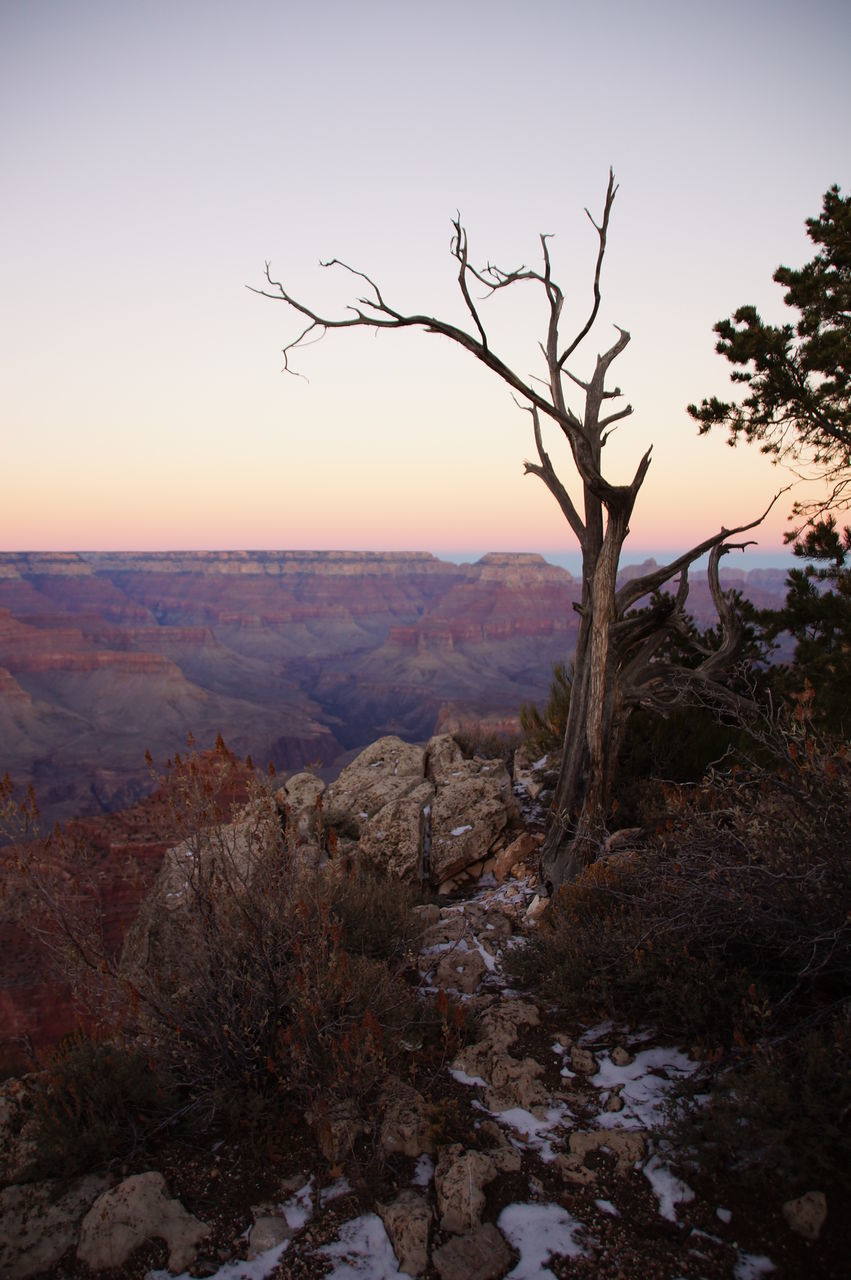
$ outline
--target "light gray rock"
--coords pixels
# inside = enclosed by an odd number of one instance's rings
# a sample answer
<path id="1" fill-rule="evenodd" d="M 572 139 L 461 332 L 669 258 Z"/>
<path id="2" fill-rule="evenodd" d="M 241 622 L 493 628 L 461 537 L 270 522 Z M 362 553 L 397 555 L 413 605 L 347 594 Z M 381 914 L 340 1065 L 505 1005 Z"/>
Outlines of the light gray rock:
<path id="1" fill-rule="evenodd" d="M 464 761 L 458 777 L 450 777 L 439 783 L 431 815 L 431 874 L 433 882 L 438 884 L 455 876 L 471 864 L 483 859 L 516 812 L 516 808 L 508 775 L 501 761 Z"/>
<path id="2" fill-rule="evenodd" d="M 496 1177 L 498 1171 L 491 1157 L 480 1151 L 466 1150 L 458 1143 L 440 1151 L 434 1177 L 440 1223 L 442 1230 L 458 1234 L 471 1231 L 481 1223 L 481 1214 L 485 1204 L 484 1186 Z"/>
<path id="3" fill-rule="evenodd" d="M 464 994 L 470 994 L 475 991 L 486 970 L 486 964 L 477 948 L 464 950 L 457 946 L 441 955 L 436 969 L 435 980 L 438 986 L 459 991 Z"/>
<path id="4" fill-rule="evenodd" d="M 76 1242 L 80 1220 L 90 1206 L 108 1185 L 103 1177 L 89 1176 L 75 1181 L 60 1196 L 58 1184 L 53 1182 L 13 1185 L 0 1192 L 0 1274 L 7 1280 L 24 1280 L 52 1267 Z"/>
<path id="5" fill-rule="evenodd" d="M 455 1237 L 434 1251 L 432 1261 L 442 1280 L 500 1280 L 507 1272 L 513 1261 L 512 1253 L 505 1239 L 496 1227 L 489 1223 L 469 1233 Z"/>
<path id="6" fill-rule="evenodd" d="M 625 1047 L 618 1045 L 613 1050 L 611 1054 L 611 1060 L 614 1065 L 618 1067 L 624 1067 L 631 1064 L 633 1060 L 633 1056 Z"/>
<path id="7" fill-rule="evenodd" d="M 431 738 L 426 749 L 426 775 L 435 784 L 444 784 L 449 778 L 462 776 L 467 762 L 459 745 L 451 734 L 441 734 Z"/>
<path id="8" fill-rule="evenodd" d="M 428 1265 L 428 1241 L 432 1217 L 431 1208 L 423 1195 L 410 1189 L 402 1191 L 390 1204 L 377 1204 L 377 1209 L 389 1237 L 401 1271 L 412 1277 L 418 1277 L 424 1273 Z"/>
<path id="9" fill-rule="evenodd" d="M 286 812 L 286 837 L 304 864 L 318 864 L 322 855 L 324 834 L 323 799 L 326 783 L 310 772 L 301 772 L 290 777 L 276 795 L 275 799 L 280 810 Z"/>
<path id="10" fill-rule="evenodd" d="M 423 878 L 423 855 L 425 824 L 425 810 L 434 801 L 434 788 L 430 782 L 424 781 L 406 795 L 385 805 L 361 827 L 359 856 L 378 867 L 388 875 L 405 882 L 419 884 Z"/>
<path id="11" fill-rule="evenodd" d="M 490 1069 L 491 1088 L 485 1096 L 485 1103 L 490 1111 L 499 1112 L 518 1107 L 530 1110 L 536 1106 L 546 1105 L 549 1098 L 548 1092 L 539 1081 L 545 1070 L 540 1064 L 530 1057 L 518 1060 L 505 1053 L 500 1053 L 493 1056 Z"/>
<path id="12" fill-rule="evenodd" d="M 195 1259 L 199 1242 L 210 1235 L 210 1227 L 187 1212 L 178 1200 L 169 1198 L 164 1179 L 160 1173 L 152 1171 L 132 1176 L 98 1198 L 82 1221 L 77 1257 L 95 1271 L 122 1267 L 135 1249 L 148 1240 L 163 1239 L 169 1249 L 168 1264 L 170 1271 L 177 1273 L 191 1266 Z"/>
<path id="13" fill-rule="evenodd" d="M 434 1122 L 431 1109 L 423 1096 L 413 1087 L 399 1080 L 393 1082 L 385 1092 L 382 1099 L 383 1113 L 379 1134 L 380 1145 L 385 1154 L 400 1154 L 413 1158 L 434 1152 Z"/>
<path id="14" fill-rule="evenodd" d="M 643 1158 L 646 1151 L 646 1134 L 637 1130 L 609 1129 L 592 1131 L 574 1131 L 569 1136 L 569 1152 L 581 1162 L 591 1152 L 603 1149 L 611 1153 L 616 1159 L 615 1173 L 621 1176 L 629 1172 L 631 1168 Z"/>
<path id="15" fill-rule="evenodd" d="M 276 1214 L 258 1214 L 249 1234 L 249 1246 L 246 1259 L 252 1260 L 271 1249 L 275 1248 L 292 1237 L 294 1233 L 283 1216 Z"/>
<path id="16" fill-rule="evenodd" d="M 367 821 L 386 805 L 408 794 L 423 782 L 425 770 L 425 750 L 388 735 L 371 744 L 352 761 L 326 790 L 324 798 L 324 811 L 326 823 L 339 829 L 342 834 L 359 837 Z"/>
<path id="17" fill-rule="evenodd" d="M 809 1241 L 818 1240 L 827 1216 L 827 1202 L 824 1193 L 817 1191 L 809 1191 L 800 1197 L 782 1204 L 782 1213 L 789 1228 Z"/>
<path id="18" fill-rule="evenodd" d="M 575 1044 L 570 1050 L 571 1064 L 574 1070 L 585 1075 L 592 1075 L 596 1073 L 598 1069 L 598 1064 L 593 1054 L 588 1050 Z"/>

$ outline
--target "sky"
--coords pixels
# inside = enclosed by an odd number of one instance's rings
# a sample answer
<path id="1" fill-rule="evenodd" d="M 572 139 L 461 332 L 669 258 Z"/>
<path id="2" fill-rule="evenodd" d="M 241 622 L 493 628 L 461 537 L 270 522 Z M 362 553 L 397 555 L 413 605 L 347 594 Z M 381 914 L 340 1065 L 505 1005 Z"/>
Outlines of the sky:
<path id="1" fill-rule="evenodd" d="M 851 12 L 845 0 L 720 0 L 712 5 L 666 0 L 613 0 L 604 6 L 565 0 L 276 0 L 145 0 L 0 0 L 0 283 L 0 416 L 4 471 L 0 550 L 256 548 L 422 549 L 442 553 L 526 550 L 562 557 L 574 549 L 571 534 L 547 490 L 522 467 L 534 449 L 528 418 L 494 376 L 444 339 L 420 333 L 333 333 L 297 356 L 298 378 L 282 373 L 282 348 L 299 330 L 284 305 L 257 297 L 266 262 L 295 295 L 343 312 L 353 281 L 318 264 L 335 256 L 375 277 L 395 306 L 464 321 L 449 245 L 452 216 L 461 211 L 473 261 L 536 265 L 540 232 L 550 233 L 554 273 L 566 291 L 565 324 L 580 326 L 589 305 L 597 239 L 583 209 L 600 216 L 610 164 L 620 184 L 612 216 L 599 322 L 573 364 L 582 377 L 622 325 L 633 339 L 612 373 L 636 411 L 607 446 L 609 478 L 627 481 L 649 443 L 654 457 L 632 521 L 625 559 L 687 547 L 715 531 L 754 518 L 789 479 L 754 450 L 699 436 L 684 406 L 729 389 L 727 363 L 714 353 L 713 324 L 747 301 L 778 322 L 786 311 L 772 271 L 813 256 L 804 226 L 832 182 L 847 190 L 851 173 Z M 496 348 L 522 373 L 541 373 L 542 301 L 530 287 L 496 297 L 482 308 Z M 782 562 L 782 535 L 795 493 L 783 495 L 759 533 L 759 556 Z M 551 446 L 569 482 L 569 458 Z"/>

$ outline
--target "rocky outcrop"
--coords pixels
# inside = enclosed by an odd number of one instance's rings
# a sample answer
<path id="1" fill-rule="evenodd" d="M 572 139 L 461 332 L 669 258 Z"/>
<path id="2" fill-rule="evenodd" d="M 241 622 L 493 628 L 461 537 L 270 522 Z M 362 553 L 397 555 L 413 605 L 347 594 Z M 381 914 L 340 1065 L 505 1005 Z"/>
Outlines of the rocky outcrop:
<path id="1" fill-rule="evenodd" d="M 64 1187 L 52 1182 L 14 1184 L 0 1192 L 0 1274 L 8 1280 L 24 1280 L 49 1270 L 71 1247 L 77 1239 L 81 1216 L 104 1190 L 107 1180 L 98 1176 L 86 1176 Z"/>
<path id="2" fill-rule="evenodd" d="M 153 1171 L 132 1176 L 111 1190 L 100 1195 L 82 1221 L 77 1256 L 95 1272 L 122 1267 L 135 1248 L 149 1240 L 163 1239 L 169 1248 L 168 1267 L 174 1273 L 180 1273 L 195 1262 L 198 1243 L 210 1234 L 209 1226 L 188 1213 L 178 1201 L 170 1198 L 162 1174 Z"/>

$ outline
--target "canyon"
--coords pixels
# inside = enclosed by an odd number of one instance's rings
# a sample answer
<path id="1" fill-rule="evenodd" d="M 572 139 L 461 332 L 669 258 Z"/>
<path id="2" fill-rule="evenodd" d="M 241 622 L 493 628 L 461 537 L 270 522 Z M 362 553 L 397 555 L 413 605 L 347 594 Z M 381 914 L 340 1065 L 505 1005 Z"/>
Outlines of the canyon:
<path id="1" fill-rule="evenodd" d="M 521 704 L 547 697 L 553 664 L 570 658 L 575 642 L 580 584 L 569 572 L 532 553 L 491 553 L 472 563 L 456 564 L 422 552 L 217 551 L 146 553 L 0 553 L 0 769 L 21 789 L 33 786 L 45 826 L 74 817 L 115 811 L 133 804 L 152 789 L 146 751 L 158 769 L 193 736 L 200 749 L 211 747 L 220 732 L 234 753 L 289 771 L 311 764 L 329 766 L 387 732 L 420 741 L 441 729 L 482 721 L 497 728 L 514 725 Z M 726 571 L 724 582 L 741 590 L 758 605 L 776 605 L 784 596 L 784 570 Z M 695 575 L 689 602 L 698 623 L 710 622 L 713 611 L 705 584 Z"/>
<path id="2" fill-rule="evenodd" d="M 75 846 L 85 851 L 103 926 L 117 947 L 174 836 L 151 795 L 155 774 L 193 737 L 200 751 L 210 751 L 219 733 L 235 754 L 292 774 L 310 764 L 330 779 L 360 748 L 389 733 L 413 742 L 478 723 L 495 730 L 516 728 L 520 704 L 547 698 L 554 663 L 569 660 L 575 644 L 580 584 L 570 573 L 534 554 L 492 553 L 473 563 L 455 564 L 426 553 L 280 552 L 0 553 L 0 776 L 8 773 L 18 793 L 32 786 L 44 832 L 61 820 Z M 19 1058 L 27 1037 L 38 1049 L 72 1030 L 77 1018 L 67 992 L 27 933 L 9 917 L 0 921 L 0 948 L 7 959 L 0 984 L 1 1052 Z M 728 572 L 724 585 L 738 587 L 758 605 L 776 605 L 784 595 L 785 571 Z M 696 574 L 689 601 L 698 623 L 712 621 L 712 604 L 704 582 Z M 6 891 L 16 892 L 15 876 L 4 860 Z"/>

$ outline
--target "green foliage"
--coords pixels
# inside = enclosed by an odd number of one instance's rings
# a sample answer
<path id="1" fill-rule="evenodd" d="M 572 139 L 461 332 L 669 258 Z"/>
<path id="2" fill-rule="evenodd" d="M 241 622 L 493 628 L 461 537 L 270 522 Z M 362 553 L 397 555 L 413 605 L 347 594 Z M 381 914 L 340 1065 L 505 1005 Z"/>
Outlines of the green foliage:
<path id="1" fill-rule="evenodd" d="M 562 662 L 554 665 L 551 687 L 546 707 L 541 712 L 535 704 L 523 704 L 520 714 L 521 725 L 528 741 L 536 752 L 544 753 L 560 749 L 564 740 L 569 710 L 571 690 L 573 679 L 573 669 Z"/>
<path id="2" fill-rule="evenodd" d="M 784 303 L 798 313 L 794 324 L 767 325 L 753 306 L 740 306 L 731 319 L 722 320 L 714 327 L 719 339 L 715 349 L 735 366 L 730 379 L 747 387 L 747 394 L 739 404 L 712 397 L 687 409 L 704 433 L 716 425 L 726 427 L 731 445 L 742 437 L 776 458 L 811 463 L 832 486 L 832 496 L 825 502 L 796 507 L 797 512 L 824 512 L 834 501 L 846 506 L 851 460 L 851 197 L 843 197 L 835 185 L 824 194 L 821 216 L 807 220 L 808 235 L 820 251 L 798 271 L 781 265 L 772 278 L 786 289 Z"/>
<path id="3" fill-rule="evenodd" d="M 783 609 L 763 614 L 767 636 L 772 639 L 786 631 L 796 642 L 793 666 L 780 668 L 774 681 L 780 693 L 797 697 L 818 727 L 846 738 L 851 730 L 851 568 L 846 563 L 851 547 L 851 528 L 840 532 L 831 516 L 815 524 L 795 545 L 795 555 L 812 562 L 803 569 L 792 569 L 787 580 L 787 597 Z"/>
<path id="4" fill-rule="evenodd" d="M 158 1122 L 162 1121 L 174 1106 L 174 1092 L 150 1054 L 109 1043 L 97 1043 L 82 1035 L 72 1036 L 59 1047 L 38 1078 L 33 1101 L 32 1132 L 37 1150 L 35 1173 L 39 1176 L 73 1177 L 80 1172 L 131 1156 Z"/>

